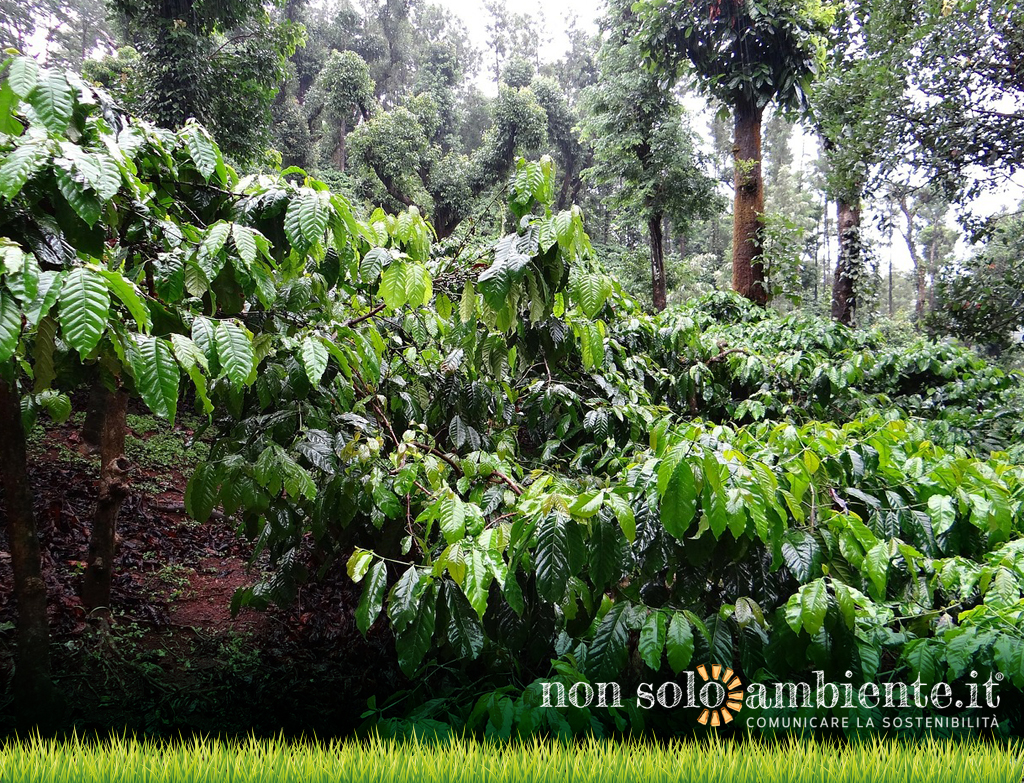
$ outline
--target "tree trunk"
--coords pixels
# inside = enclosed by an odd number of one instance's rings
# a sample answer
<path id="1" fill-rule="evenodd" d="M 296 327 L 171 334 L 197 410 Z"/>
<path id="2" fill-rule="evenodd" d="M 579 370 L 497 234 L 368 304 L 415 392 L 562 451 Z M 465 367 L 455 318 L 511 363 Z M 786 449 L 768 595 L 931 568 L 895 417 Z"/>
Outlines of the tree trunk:
<path id="1" fill-rule="evenodd" d="M 47 728 L 53 727 L 59 717 L 59 697 L 50 677 L 49 642 L 46 587 L 42 575 L 41 555 L 27 470 L 26 440 L 21 418 L 20 400 L 12 384 L 0 378 L 0 468 L 4 493 L 4 505 L 12 565 L 18 621 L 13 685 L 15 713 L 20 727 L 27 729 L 34 727 Z"/>
<path id="2" fill-rule="evenodd" d="M 735 109 L 734 150 L 734 182 L 733 251 L 732 274 L 734 290 L 757 304 L 766 304 L 768 298 L 763 265 L 759 259 L 762 251 L 762 237 L 760 217 L 764 210 L 764 199 L 761 160 L 761 125 L 763 109 L 749 102 L 740 102 Z"/>
<path id="3" fill-rule="evenodd" d="M 648 219 L 648 225 L 651 256 L 652 290 L 652 298 L 655 309 L 661 311 L 665 309 L 667 301 L 663 245 L 662 216 L 658 214 Z"/>
<path id="4" fill-rule="evenodd" d="M 914 269 L 916 298 L 915 305 L 915 322 L 919 325 L 923 323 L 926 306 L 926 270 L 924 261 L 919 255 L 914 234 L 914 219 L 916 215 L 916 207 L 913 211 L 909 206 L 906 194 L 900 196 L 899 205 L 907 221 L 907 228 L 903 235 L 910 254 Z"/>
<path id="5" fill-rule="evenodd" d="M 855 283 L 861 266 L 861 246 L 860 227 L 861 211 L 860 206 L 840 197 L 837 201 L 837 224 L 839 243 L 839 249 L 832 290 L 831 312 L 832 318 L 848 326 L 852 325 L 856 303 Z"/>
<path id="6" fill-rule="evenodd" d="M 127 465 L 124 455 L 126 419 L 127 393 L 122 389 L 113 392 L 103 387 L 105 416 L 100 441 L 100 453 L 101 461 L 97 503 L 90 538 L 87 565 L 83 580 L 82 597 L 84 606 L 91 611 L 99 611 L 108 616 L 117 519 L 128 488 L 126 473 Z"/>
<path id="7" fill-rule="evenodd" d="M 336 167 L 340 172 L 344 173 L 347 165 L 347 122 L 343 120 L 339 127 L 337 143 L 334 153 L 334 162 Z"/>

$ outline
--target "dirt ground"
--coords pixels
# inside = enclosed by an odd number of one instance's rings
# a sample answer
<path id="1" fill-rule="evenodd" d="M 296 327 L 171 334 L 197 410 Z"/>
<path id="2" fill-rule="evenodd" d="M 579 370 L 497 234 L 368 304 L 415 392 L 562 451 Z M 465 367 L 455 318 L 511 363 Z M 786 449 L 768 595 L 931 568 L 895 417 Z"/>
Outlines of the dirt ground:
<path id="1" fill-rule="evenodd" d="M 54 678 L 69 693 L 69 720 L 78 728 L 128 727 L 153 732 L 195 729 L 239 732 L 278 729 L 332 733 L 354 728 L 369 696 L 396 690 L 401 683 L 390 640 L 383 629 L 376 626 L 364 640 L 355 627 L 354 612 L 360 596 L 339 562 L 321 584 L 304 587 L 293 606 L 262 611 L 244 609 L 232 618 L 229 604 L 235 591 L 260 579 L 263 563 L 251 565 L 251 547 L 236 534 L 232 521 L 220 516 L 198 525 L 184 513 L 183 493 L 195 457 L 188 452 L 192 433 L 187 426 L 153 428 L 152 418 L 137 416 L 128 447 L 133 490 L 121 510 L 109 629 L 87 617 L 79 596 L 95 494 L 98 460 L 82 447 L 76 423 L 34 431 L 30 438 L 30 467 L 48 596 Z M 8 727 L 16 609 L 5 526 L 0 526 L 0 732 Z"/>

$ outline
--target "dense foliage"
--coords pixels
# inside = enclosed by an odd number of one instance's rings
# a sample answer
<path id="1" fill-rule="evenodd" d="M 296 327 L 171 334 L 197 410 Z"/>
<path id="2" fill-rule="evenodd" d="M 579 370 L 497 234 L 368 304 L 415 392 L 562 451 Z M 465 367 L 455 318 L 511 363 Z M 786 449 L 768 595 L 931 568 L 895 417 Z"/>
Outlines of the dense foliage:
<path id="1" fill-rule="evenodd" d="M 189 478 L 183 507 L 200 524 L 221 515 L 253 544 L 254 582 L 234 595 L 232 610 L 290 604 L 300 589 L 342 569 L 362 590 L 354 614 L 359 631 L 391 637 L 408 690 L 366 716 L 395 731 L 444 723 L 491 736 L 679 730 L 697 717 L 624 706 L 538 708 L 544 683 L 665 681 L 706 662 L 726 665 L 749 683 L 836 681 L 888 683 L 983 681 L 997 672 L 1011 691 L 1023 689 L 1024 378 L 952 340 L 852 316 L 866 306 L 868 249 L 860 239 L 860 200 L 894 156 L 874 143 L 888 126 L 860 102 L 893 115 L 913 109 L 907 78 L 874 57 L 888 32 L 926 61 L 942 57 L 942 30 L 973 31 L 957 9 L 919 28 L 865 1 L 840 17 L 820 2 L 615 5 L 601 48 L 539 71 L 529 20 L 491 12 L 496 97 L 476 104 L 462 82 L 474 59 L 460 30 L 427 6 L 303 17 L 317 33 L 303 54 L 298 4 L 271 14 L 258 3 L 194 7 L 182 20 L 165 4 L 122 0 L 116 7 L 133 48 L 88 65 L 92 81 L 18 55 L 4 62 L 0 115 L 0 464 L 20 622 L 15 694 L 30 723 L 52 713 L 45 596 L 26 455 L 26 433 L 40 416 L 66 422 L 79 389 L 99 400 L 101 469 L 82 596 L 97 619 L 107 612 L 117 517 L 128 492 L 123 464 L 126 399 L 170 421 L 191 404 L 211 446 Z M 1018 218 L 1006 216 L 985 249 L 953 264 L 954 233 L 944 224 L 960 163 L 931 157 L 932 188 L 889 182 L 887 197 L 906 223 L 919 325 L 1003 351 L 1021 323 Z M 810 101 L 828 149 L 825 187 L 839 203 L 840 255 L 831 319 L 770 297 L 826 284 L 793 216 L 766 214 L 760 135 L 766 106 L 803 110 Z M 734 184 L 733 292 L 713 291 L 668 309 L 666 249 L 676 248 L 690 287 L 713 290 L 730 248 L 717 238 L 718 187 L 671 84 L 687 61 L 706 92 L 735 111 L 735 145 L 715 126 L 719 178 Z M 637 241 L 650 243 L 653 315 L 608 271 Z M 777 113 L 769 119 L 769 182 L 783 192 L 789 136 Z M 999 714 L 1002 732 L 1022 725 L 1017 703 L 1007 697 Z M 931 116 L 952 123 L 947 75 Z M 996 3 L 985 22 L 1008 35 L 1012 14 Z M 827 36 L 843 35 L 838 56 L 825 58 Z M 123 103 L 169 126 L 164 129 L 125 110 Z M 272 130 L 282 149 L 278 158 L 265 145 Z"/>

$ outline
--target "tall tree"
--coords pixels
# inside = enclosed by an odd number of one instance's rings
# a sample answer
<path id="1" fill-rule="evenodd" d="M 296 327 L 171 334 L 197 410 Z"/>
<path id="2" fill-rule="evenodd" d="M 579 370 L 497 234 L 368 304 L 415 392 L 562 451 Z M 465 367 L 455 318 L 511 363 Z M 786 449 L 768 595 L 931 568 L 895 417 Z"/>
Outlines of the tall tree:
<path id="1" fill-rule="evenodd" d="M 913 263 L 915 296 L 914 320 L 922 326 L 932 307 L 933 293 L 932 286 L 937 272 L 951 261 L 958 233 L 945 224 L 951 206 L 937 186 L 914 189 L 901 185 L 894 185 L 890 190 L 890 196 L 899 207 L 905 222 L 901 231 Z"/>
<path id="2" fill-rule="evenodd" d="M 531 86 L 532 66 L 520 58 L 517 67 L 507 67 L 505 75 L 515 83 L 503 83 L 493 104 L 493 121 L 484 134 L 479 148 L 471 155 L 463 154 L 455 127 L 445 119 L 454 108 L 441 100 L 446 95 L 454 101 L 454 92 L 434 88 L 407 98 L 402 104 L 388 111 L 380 111 L 350 134 L 353 169 L 359 179 L 363 196 L 390 209 L 416 205 L 429 215 L 439 238 L 448 237 L 469 213 L 475 199 L 506 177 L 511 170 L 517 153 L 535 154 L 541 151 L 548 138 L 549 117 Z"/>
<path id="3" fill-rule="evenodd" d="M 317 77 L 307 97 L 306 104 L 311 124 L 320 126 L 322 135 L 325 139 L 325 150 L 338 170 L 344 173 L 347 163 L 346 141 L 348 133 L 360 120 L 369 118 L 375 106 L 374 87 L 366 62 L 354 51 L 338 52 L 334 50 Z"/>
<path id="4" fill-rule="evenodd" d="M 853 324 L 858 301 L 858 287 L 862 277 L 864 248 L 861 227 L 862 200 L 872 189 L 872 172 L 891 157 L 892 137 L 890 133 L 892 118 L 901 115 L 905 103 L 908 75 L 904 63 L 908 59 L 913 15 L 904 4 L 889 3 L 884 0 L 858 0 L 844 5 L 836 18 L 829 55 L 822 73 L 811 91 L 810 115 L 823 144 L 827 165 L 826 184 L 827 196 L 836 203 L 836 224 L 838 235 L 838 254 L 833 280 L 831 310 L 832 317 L 847 325 Z"/>
<path id="5" fill-rule="evenodd" d="M 496 86 L 502 83 L 505 64 L 516 58 L 523 58 L 538 66 L 540 61 L 540 45 L 542 41 L 542 27 L 532 15 L 524 13 L 514 13 L 509 11 L 505 0 L 485 0 L 484 4 L 489 17 L 487 25 L 487 58 Z"/>
<path id="6" fill-rule="evenodd" d="M 825 35 L 832 20 L 831 8 L 811 0 L 771 0 L 759 4 L 749 0 L 705 0 L 667 5 L 659 0 L 644 0 L 638 4 L 643 23 L 640 39 L 659 71 L 677 79 L 687 67 L 693 69 L 698 87 L 733 110 L 734 123 L 733 289 L 761 305 L 768 300 L 762 257 L 762 226 L 760 217 L 765 208 L 761 164 L 761 128 L 764 109 L 772 102 L 787 109 L 804 105 L 808 88 L 821 63 Z"/>
<path id="7" fill-rule="evenodd" d="M 56 6 L 56 23 L 49 29 L 46 42 L 48 53 L 47 60 L 59 63 L 80 71 L 85 61 L 100 50 L 106 55 L 116 49 L 114 36 L 108 21 L 108 8 L 105 0 L 65 0 Z"/>
<path id="8" fill-rule="evenodd" d="M 886 131 L 898 142 L 893 162 L 908 162 L 924 171 L 932 183 L 940 187 L 949 201 L 961 204 L 986 189 L 999 188 L 1024 167 L 1024 115 L 1019 108 L 1024 100 L 1024 70 L 1019 66 L 1024 52 L 1024 5 L 1014 0 L 973 0 L 969 2 L 916 0 L 892 6 L 905 6 L 911 17 L 913 47 L 908 47 L 904 65 L 911 78 L 904 112 L 892 116 Z"/>
<path id="9" fill-rule="evenodd" d="M 935 289 L 936 308 L 932 315 L 930 327 L 977 345 L 983 345 L 993 354 L 1015 346 L 1019 349 L 1024 347 L 1020 331 L 1024 326 L 1024 282 L 1021 275 L 1021 260 L 1024 256 L 1024 215 L 1019 207 L 1015 213 L 998 216 L 992 223 L 993 227 L 983 247 L 961 263 L 948 263 L 939 271 Z"/>
<path id="10" fill-rule="evenodd" d="M 291 21 L 273 21 L 259 0 L 242 0 L 232 3 L 201 3 L 194 0 L 113 0 L 112 5 L 130 43 L 142 53 L 143 115 L 165 127 L 178 129 L 193 117 L 208 126 L 226 151 L 242 159 L 252 159 L 262 153 L 270 137 L 271 105 L 285 75 L 288 58 L 304 40 L 303 28 Z"/>
<path id="11" fill-rule="evenodd" d="M 613 183 L 617 186 L 609 200 L 628 217 L 643 222 L 649 239 L 652 300 L 657 311 L 665 308 L 667 300 L 664 242 L 665 219 L 670 219 L 678 233 L 683 233 L 694 218 L 710 216 L 716 204 L 715 181 L 704 173 L 693 136 L 678 99 L 663 86 L 661 77 L 643 68 L 643 54 L 636 42 L 637 21 L 625 0 L 613 0 L 607 21 L 608 35 L 599 53 L 600 80 L 586 92 L 584 101 L 588 117 L 584 123 L 586 138 L 594 146 L 594 164 L 587 172 L 588 179 L 600 183 Z"/>

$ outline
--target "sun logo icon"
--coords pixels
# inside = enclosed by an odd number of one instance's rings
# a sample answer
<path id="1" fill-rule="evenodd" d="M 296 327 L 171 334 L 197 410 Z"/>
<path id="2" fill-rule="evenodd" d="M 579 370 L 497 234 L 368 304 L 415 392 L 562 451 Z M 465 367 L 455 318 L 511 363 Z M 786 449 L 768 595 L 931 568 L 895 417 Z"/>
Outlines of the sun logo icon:
<path id="1" fill-rule="evenodd" d="M 716 727 L 731 722 L 735 716 L 743 707 L 743 688 L 741 679 L 730 669 L 714 663 L 711 667 L 710 678 L 706 665 L 700 665 L 696 670 L 705 683 L 700 692 L 701 704 L 705 707 L 698 719 L 699 724 Z"/>

